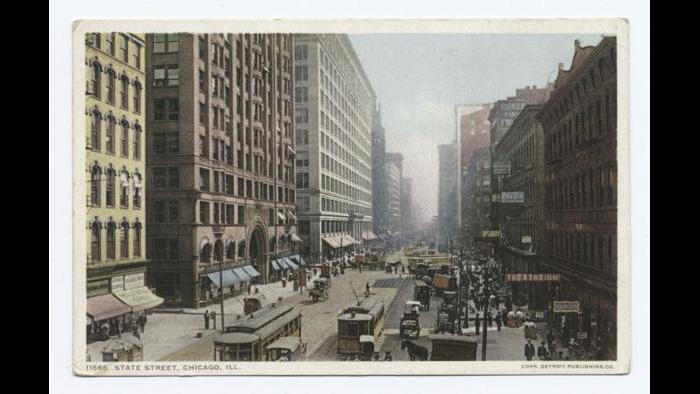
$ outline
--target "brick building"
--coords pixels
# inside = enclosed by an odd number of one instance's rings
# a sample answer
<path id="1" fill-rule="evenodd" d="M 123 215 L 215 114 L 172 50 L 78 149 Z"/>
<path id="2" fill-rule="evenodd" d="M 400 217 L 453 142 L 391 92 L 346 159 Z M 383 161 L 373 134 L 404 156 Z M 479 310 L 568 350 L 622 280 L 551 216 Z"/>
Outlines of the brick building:
<path id="1" fill-rule="evenodd" d="M 600 347 L 606 359 L 616 359 L 617 299 L 617 123 L 616 38 L 605 36 L 598 45 L 581 47 L 579 41 L 575 42 L 575 53 L 569 70 L 560 69 L 552 96 L 536 117 L 543 125 L 545 149 L 546 212 L 543 249 L 552 257 L 548 262 L 550 268 L 563 274 L 561 282 L 550 287 L 552 300 L 580 301 L 580 313 L 556 314 L 554 323 L 559 327 L 566 325 L 570 333 L 585 332 L 592 347 Z"/>
<path id="2" fill-rule="evenodd" d="M 543 273 L 540 251 L 543 236 L 545 197 L 544 166 L 544 140 L 542 128 L 535 118 L 541 107 L 540 105 L 527 105 L 514 120 L 510 128 L 500 140 L 494 150 L 493 161 L 510 164 L 510 173 L 500 177 L 500 191 L 505 192 L 523 192 L 523 202 L 509 203 L 500 202 L 498 213 L 498 219 L 503 236 L 499 252 L 501 260 L 509 273 Z M 542 310 L 546 309 L 545 286 L 540 283 L 511 283 L 513 300 L 519 305 L 529 305 L 530 309 Z"/>
<path id="3" fill-rule="evenodd" d="M 147 155 L 149 228 L 147 234 L 151 264 L 149 275 L 158 293 L 171 303 L 196 307 L 213 302 L 222 291 L 225 296 L 236 295 L 252 283 L 264 283 L 278 278 L 284 269 L 294 270 L 295 265 L 279 264 L 277 260 L 287 261 L 298 242 L 295 221 L 295 189 L 293 101 L 293 37 L 289 34 L 152 34 L 147 36 L 147 61 L 149 96 L 147 103 Z M 220 267 L 224 281 L 220 283 Z"/>

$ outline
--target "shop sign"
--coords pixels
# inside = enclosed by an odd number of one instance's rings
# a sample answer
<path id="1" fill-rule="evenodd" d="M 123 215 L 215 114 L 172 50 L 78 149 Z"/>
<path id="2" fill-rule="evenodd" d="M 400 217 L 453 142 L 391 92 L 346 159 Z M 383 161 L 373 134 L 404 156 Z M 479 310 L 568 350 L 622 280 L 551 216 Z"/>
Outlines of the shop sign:
<path id="1" fill-rule="evenodd" d="M 532 237 L 530 236 L 522 236 L 521 239 L 521 243 L 524 244 L 531 244 L 532 242 Z"/>
<path id="2" fill-rule="evenodd" d="M 560 281 L 560 274 L 531 273 L 512 273 L 508 274 L 505 274 L 505 281 L 508 282 L 555 282 Z"/>
<path id="3" fill-rule="evenodd" d="M 110 282 L 108 278 L 106 279 L 91 281 L 87 282 L 87 287 L 86 291 L 87 297 L 91 297 L 101 295 L 108 294 L 110 289 Z"/>
<path id="4" fill-rule="evenodd" d="M 492 170 L 493 174 L 498 175 L 509 175 L 511 170 L 510 162 L 494 162 L 492 168 Z"/>
<path id="5" fill-rule="evenodd" d="M 126 290 L 140 287 L 144 287 L 145 283 L 144 278 L 144 274 L 142 271 L 141 273 L 126 275 L 124 277 L 124 289 Z"/>
<path id="6" fill-rule="evenodd" d="M 580 310 L 580 305 L 579 301 L 553 301 L 553 313 L 578 313 Z"/>
<path id="7" fill-rule="evenodd" d="M 122 275 L 123 276 L 112 277 L 111 282 L 111 290 L 112 292 L 124 290 L 124 276 Z"/>

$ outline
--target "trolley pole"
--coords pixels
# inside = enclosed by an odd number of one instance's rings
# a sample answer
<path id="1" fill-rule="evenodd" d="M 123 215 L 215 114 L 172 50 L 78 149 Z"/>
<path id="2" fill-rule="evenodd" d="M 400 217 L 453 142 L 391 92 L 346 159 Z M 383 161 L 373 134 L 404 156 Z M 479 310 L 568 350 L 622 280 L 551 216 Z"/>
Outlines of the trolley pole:
<path id="1" fill-rule="evenodd" d="M 219 262 L 219 280 L 220 278 L 219 287 L 220 297 L 221 331 L 225 333 L 224 312 L 224 304 L 223 281 L 223 256 L 221 256 L 221 258 Z"/>
<path id="2" fill-rule="evenodd" d="M 484 305 L 483 324 L 482 347 L 482 361 L 486 361 L 487 341 L 487 330 L 488 326 L 487 321 L 487 313 L 490 313 L 489 308 L 489 292 L 487 283 L 488 279 L 484 276 Z"/>

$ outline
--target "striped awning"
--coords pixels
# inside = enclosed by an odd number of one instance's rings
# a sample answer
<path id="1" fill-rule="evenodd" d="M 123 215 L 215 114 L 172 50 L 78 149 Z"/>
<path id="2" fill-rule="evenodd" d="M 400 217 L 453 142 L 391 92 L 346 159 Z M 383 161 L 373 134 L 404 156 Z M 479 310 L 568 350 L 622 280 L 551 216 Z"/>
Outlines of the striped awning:
<path id="1" fill-rule="evenodd" d="M 242 281 L 234 273 L 231 269 L 227 269 L 220 272 L 215 271 L 207 274 L 207 276 L 217 288 L 222 287 L 219 280 L 223 278 L 223 287 L 229 287 L 236 284 L 240 283 Z"/>
<path id="2" fill-rule="evenodd" d="M 331 248 L 337 248 L 340 246 L 336 241 L 334 237 L 322 237 L 323 241 L 327 243 Z"/>
<path id="3" fill-rule="evenodd" d="M 251 265 L 247 265 L 242 267 L 245 272 L 252 278 L 254 278 L 260 276 L 260 273 Z"/>
<path id="4" fill-rule="evenodd" d="M 277 261 L 277 260 L 272 259 L 274 260 L 270 260 L 271 266 L 274 271 L 280 271 L 280 267 Z"/>

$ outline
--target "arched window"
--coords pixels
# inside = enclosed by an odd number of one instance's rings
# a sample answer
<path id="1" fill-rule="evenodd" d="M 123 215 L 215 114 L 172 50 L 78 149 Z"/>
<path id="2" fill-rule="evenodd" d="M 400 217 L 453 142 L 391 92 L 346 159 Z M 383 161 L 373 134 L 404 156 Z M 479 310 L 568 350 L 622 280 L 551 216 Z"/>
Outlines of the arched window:
<path id="1" fill-rule="evenodd" d="M 124 208 L 128 208 L 129 204 L 129 197 L 128 193 L 129 189 L 129 174 L 127 170 L 123 168 L 120 173 L 120 207 Z"/>
<path id="2" fill-rule="evenodd" d="M 91 225 L 91 250 L 90 259 L 92 262 L 96 262 L 100 261 L 101 257 L 101 223 L 95 218 Z"/>
<path id="3" fill-rule="evenodd" d="M 120 259 L 129 259 L 129 225 L 128 221 L 124 218 L 120 225 Z"/>
<path id="4" fill-rule="evenodd" d="M 211 257 L 212 247 L 210 242 L 206 237 L 201 240 L 199 250 L 200 254 L 199 258 L 200 262 L 208 263 L 211 261 Z"/>
<path id="5" fill-rule="evenodd" d="M 246 242 L 245 240 L 241 240 L 239 243 L 238 250 L 238 258 L 241 259 L 246 257 Z"/>
<path id="6" fill-rule="evenodd" d="M 115 198 L 115 192 L 114 194 L 116 172 L 111 166 L 106 170 L 105 195 L 106 203 L 105 201 L 106 206 L 114 207 Z"/>
<path id="7" fill-rule="evenodd" d="M 133 142 L 133 158 L 137 160 L 141 159 L 141 147 L 142 131 L 141 127 L 137 122 L 135 125 L 134 123 Z"/>
<path id="8" fill-rule="evenodd" d="M 116 255 L 115 244 L 115 238 L 116 224 L 111 219 L 107 224 L 106 250 L 106 254 L 107 260 L 114 260 Z"/>
<path id="9" fill-rule="evenodd" d="M 231 240 L 227 240 L 225 254 L 227 260 L 234 260 L 235 258 L 235 241 Z"/>
<path id="10" fill-rule="evenodd" d="M 115 129 L 116 119 L 111 115 L 107 115 L 106 134 L 106 153 L 114 154 L 115 150 L 114 143 L 115 137 Z"/>
<path id="11" fill-rule="evenodd" d="M 90 169 L 90 202 L 92 206 L 100 206 L 100 187 L 101 173 L 101 169 L 96 161 Z"/>
<path id="12" fill-rule="evenodd" d="M 133 201 L 133 208 L 141 208 L 141 203 L 142 191 L 141 174 L 136 170 L 135 170 L 132 177 L 133 179 L 134 190 Z"/>
<path id="13" fill-rule="evenodd" d="M 135 81 L 134 82 L 133 103 L 133 109 L 135 113 L 141 113 L 141 107 L 142 87 L 141 83 L 137 80 Z"/>
<path id="14" fill-rule="evenodd" d="M 223 262 L 224 252 L 223 242 L 219 239 L 218 238 L 215 242 L 214 247 L 214 260 L 218 262 Z"/>
<path id="15" fill-rule="evenodd" d="M 95 60 L 92 64 L 90 71 L 90 92 L 95 98 L 100 98 L 101 89 L 101 77 L 102 67 L 100 63 Z"/>
<path id="16" fill-rule="evenodd" d="M 120 78 L 120 106 L 125 109 L 128 109 L 129 106 L 128 99 L 129 80 L 127 76 L 123 74 Z"/>
<path id="17" fill-rule="evenodd" d="M 137 218 L 133 225 L 133 257 L 141 257 L 142 230 L 142 225 Z"/>
<path id="18" fill-rule="evenodd" d="M 129 157 L 129 124 L 126 119 L 122 119 L 121 124 L 121 155 L 125 157 Z"/>
<path id="19" fill-rule="evenodd" d="M 92 150 L 99 151 L 101 148 L 101 132 L 100 134 L 102 116 L 100 112 L 96 109 L 91 112 L 91 128 L 90 143 Z"/>
<path id="20" fill-rule="evenodd" d="M 106 83 L 107 92 L 106 101 L 111 104 L 114 104 L 115 100 L 115 89 L 116 73 L 110 66 L 107 71 L 107 85 Z"/>

